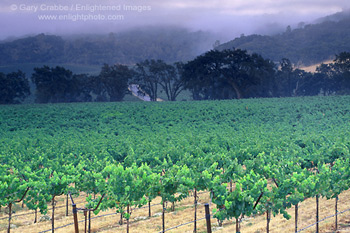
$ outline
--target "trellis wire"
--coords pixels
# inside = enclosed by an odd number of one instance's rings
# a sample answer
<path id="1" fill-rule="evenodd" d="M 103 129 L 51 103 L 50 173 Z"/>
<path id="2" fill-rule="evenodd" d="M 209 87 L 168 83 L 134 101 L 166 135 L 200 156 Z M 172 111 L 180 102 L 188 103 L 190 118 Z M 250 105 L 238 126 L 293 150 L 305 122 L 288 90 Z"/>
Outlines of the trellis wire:
<path id="1" fill-rule="evenodd" d="M 96 219 L 98 218 L 110 216 L 115 215 L 120 213 L 112 213 L 110 214 L 103 215 L 92 217 L 94 218 L 90 218 L 90 220 Z M 194 222 L 195 221 L 191 221 L 191 222 L 179 225 L 165 230 L 165 231 L 169 231 L 169 230 L 177 228 L 181 226 L 189 224 Z M 55 228 L 54 230 L 61 229 L 75 224 L 73 223 L 69 223 L 69 224 Z M 134 208 L 133 210 L 143 209 L 148 208 L 148 206 L 144 206 L 146 207 Z M 44 233 L 52 231 L 52 229 L 49 229 L 44 231 L 38 232 L 40 233 Z M 78 223 L 85 222 L 85 219 L 83 220 L 78 221 Z M 150 207 L 160 205 L 162 204 L 154 204 Z M 201 218 L 203 219 L 196 220 L 199 221 L 204 219 L 206 218 Z M 89 220 L 88 218 L 87 220 Z"/>
<path id="2" fill-rule="evenodd" d="M 109 213 L 111 214 L 107 214 L 93 217 L 94 218 L 92 218 L 86 220 L 91 220 L 103 217 L 106 217 L 119 214 L 120 213 Z M 70 226 L 74 224 L 74 222 L 72 223 L 70 223 L 66 225 L 58 227 L 53 230 L 55 230 L 63 228 Z M 48 229 L 50 230 L 47 230 L 39 232 L 39 233 L 43 233 L 47 232 L 52 231 L 52 229 Z M 146 207 L 134 208 L 133 210 L 148 208 L 148 206 Z M 78 221 L 78 223 L 85 222 L 85 219 L 83 220 Z M 152 206 L 151 204 L 151 208 L 153 206 L 160 205 L 162 204 L 153 204 Z"/>
<path id="3" fill-rule="evenodd" d="M 17 217 L 30 215 L 35 214 L 35 211 L 33 211 L 33 212 L 21 214 L 16 215 L 12 215 L 12 218 Z M 59 209 L 67 206 L 65 206 L 65 205 L 63 206 L 55 207 L 55 209 Z M 9 218 L 7 217 L 9 216 L 0 218 L 0 220 L 4 220 Z M 52 208 L 48 208 L 47 211 L 53 210 L 52 209 Z M 79 203 L 77 204 L 83 204 L 83 202 Z"/>
<path id="4" fill-rule="evenodd" d="M 196 222 L 206 219 L 205 217 L 203 218 L 189 222 L 178 225 L 167 229 L 165 231 L 161 231 L 158 233 L 161 233 L 169 231 L 180 227 L 183 226 Z"/>
<path id="5" fill-rule="evenodd" d="M 331 215 L 324 218 L 316 222 L 301 229 L 296 232 L 297 233 L 304 231 L 309 228 L 316 225 L 318 223 L 320 223 L 326 220 L 342 214 L 346 212 L 350 211 L 350 208 L 335 214 Z M 161 233 L 169 231 L 186 225 L 206 219 L 204 218 L 206 217 L 193 221 L 192 221 L 185 223 L 169 228 L 164 231 L 160 231 L 159 233 Z M 90 220 L 99 218 L 104 217 L 110 216 L 118 214 L 119 213 L 113 213 L 104 215 L 98 216 L 96 216 L 92 218 L 90 218 Z M 58 227 L 53 230 L 55 230 L 67 227 L 72 225 L 75 223 L 71 223 L 66 225 Z M 34 213 L 36 212 L 32 212 L 30 213 L 23 214 L 12 216 L 15 217 L 29 215 Z M 147 206 L 143 206 L 145 207 L 134 208 L 133 210 L 144 209 L 149 207 Z M 48 229 L 50 230 L 47 230 L 39 232 L 40 233 L 45 233 L 51 231 L 52 231 L 52 229 Z M 7 217 L 3 217 L 5 218 L 0 218 L 0 220 L 3 220 L 9 218 Z M 160 204 L 154 204 L 150 206 L 162 205 Z M 84 220 L 80 220 L 79 223 L 84 222 L 86 221 Z M 56 207 L 58 208 L 62 208 L 66 206 L 59 206 L 61 207 Z M 245 220 L 241 219 L 240 222 L 244 221 Z M 78 203 L 81 204 L 83 203 Z"/>
<path id="6" fill-rule="evenodd" d="M 298 230 L 297 233 L 301 232 L 311 227 L 316 225 L 316 224 L 324 221 L 328 219 L 339 215 L 344 213 L 348 211 L 350 211 L 350 207 L 349 209 L 347 209 L 343 211 L 336 214 L 334 214 L 330 216 L 324 218 L 320 220 L 319 221 L 312 224 L 308 226 L 303 228 L 303 229 Z"/>
<path id="7" fill-rule="evenodd" d="M 112 213 L 103 215 L 99 216 L 96 216 L 92 218 L 90 218 L 91 220 L 94 219 L 104 217 L 110 216 L 118 214 L 119 213 Z M 63 228 L 70 226 L 74 224 L 74 222 L 72 223 L 70 223 L 66 225 L 58 227 L 53 230 L 55 230 Z M 48 229 L 50 230 L 47 230 L 39 232 L 39 233 L 43 233 L 47 232 L 52 231 L 52 229 Z M 78 223 L 86 222 L 85 221 L 85 219 L 83 220 L 78 221 Z M 87 220 L 89 220 L 88 218 Z"/>

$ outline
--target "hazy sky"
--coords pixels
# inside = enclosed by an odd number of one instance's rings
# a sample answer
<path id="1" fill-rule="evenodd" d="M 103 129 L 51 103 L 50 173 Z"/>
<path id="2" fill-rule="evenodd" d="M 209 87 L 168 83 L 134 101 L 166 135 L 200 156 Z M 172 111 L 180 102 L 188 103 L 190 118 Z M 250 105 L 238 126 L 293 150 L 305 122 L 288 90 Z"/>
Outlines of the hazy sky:
<path id="1" fill-rule="evenodd" d="M 312 20 L 350 8 L 350 0 L 0 0 L 0 40 L 8 37 L 42 33 L 55 34 L 98 33 L 114 32 L 136 26 L 157 25 L 179 25 L 195 30 L 209 30 L 217 33 L 227 38 L 242 34 L 261 33 L 266 33 L 279 27 L 284 29 L 288 24 L 292 25 L 302 21 L 307 22 L 312 22 Z"/>

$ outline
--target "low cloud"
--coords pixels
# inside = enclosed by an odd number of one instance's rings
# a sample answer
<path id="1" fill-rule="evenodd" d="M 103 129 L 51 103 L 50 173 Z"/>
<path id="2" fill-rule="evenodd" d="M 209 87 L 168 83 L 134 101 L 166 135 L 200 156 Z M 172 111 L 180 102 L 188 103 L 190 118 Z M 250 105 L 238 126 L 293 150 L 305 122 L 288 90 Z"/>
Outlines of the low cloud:
<path id="1" fill-rule="evenodd" d="M 296 24 L 302 21 L 306 22 L 350 8 L 350 0 L 282 0 L 278 1 L 262 0 L 168 0 L 161 1 L 157 0 L 36 0 L 2 0 L 0 4 L 0 39 L 12 36 L 20 36 L 28 34 L 48 33 L 53 34 L 104 33 L 115 32 L 136 27 L 155 25 L 171 25 L 182 26 L 194 30 L 208 30 L 219 34 L 218 39 L 230 39 L 241 34 L 262 33 L 269 33 L 269 27 L 273 25 L 283 27 L 290 24 Z"/>

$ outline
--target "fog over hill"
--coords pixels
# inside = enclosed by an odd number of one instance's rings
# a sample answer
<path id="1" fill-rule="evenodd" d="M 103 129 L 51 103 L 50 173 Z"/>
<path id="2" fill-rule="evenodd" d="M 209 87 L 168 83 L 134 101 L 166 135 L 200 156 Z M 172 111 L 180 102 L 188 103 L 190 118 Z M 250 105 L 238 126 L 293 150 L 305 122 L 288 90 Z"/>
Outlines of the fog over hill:
<path id="1" fill-rule="evenodd" d="M 211 33 L 199 31 L 191 32 L 185 29 L 176 27 L 148 27 L 124 31 L 119 33 L 81 35 L 61 36 L 41 34 L 1 43 L 0 46 L 0 65 L 18 64 L 25 63 L 62 63 L 92 65 L 113 64 L 118 63 L 131 65 L 146 59 L 160 59 L 168 62 L 187 61 L 204 52 L 212 48 L 214 37 Z"/>
<path id="2" fill-rule="evenodd" d="M 348 42 L 350 39 L 350 11 L 345 11 L 316 20 L 314 24 L 310 24 L 300 23 L 297 28 L 287 27 L 284 32 L 273 36 L 255 34 L 247 36 L 242 36 L 217 47 L 220 50 L 235 48 L 239 48 L 247 50 L 247 51 L 257 53 L 276 62 L 280 61 L 283 58 L 289 58 L 296 66 L 310 65 L 333 59 L 335 54 L 345 51 L 350 51 L 350 45 Z"/>
<path id="3" fill-rule="evenodd" d="M 268 34 L 275 33 L 289 25 L 293 26 L 300 22 L 309 23 L 318 18 L 333 14 L 350 8 L 350 0 L 281 0 L 277 1 L 265 0 L 237 0 L 233 1 L 227 0 L 167 0 L 163 1 L 153 0 L 32 0 L 1 0 L 0 5 L 0 40 L 10 37 L 21 37 L 27 35 L 35 35 L 43 33 L 52 35 L 87 34 L 104 34 L 120 32 L 137 27 L 160 26 L 172 26 L 183 27 L 192 31 L 209 31 L 215 33 L 220 41 L 230 40 L 242 34 L 248 35 L 253 34 Z"/>
<path id="4" fill-rule="evenodd" d="M 114 63 L 133 64 L 145 59 L 161 59 L 169 62 L 186 61 L 213 48 L 214 43 L 218 44 L 225 42 L 219 49 L 236 47 L 259 53 L 276 61 L 283 57 L 289 58 L 295 63 L 302 63 L 306 65 L 330 58 L 334 53 L 349 49 L 344 41 L 347 37 L 348 22 L 343 23 L 344 32 L 337 25 L 343 20 L 344 10 L 350 8 L 350 2 L 345 0 L 323 1 L 306 0 L 302 1 L 281 0 L 277 3 L 266 0 L 239 1 L 179 0 L 170 1 L 104 0 L 97 1 L 89 0 L 28 0 L 24 2 L 20 0 L 3 0 L 0 4 L 0 65 L 31 63 L 63 63 L 91 65 L 99 65 L 105 63 Z M 324 24 L 321 26 L 309 26 L 314 22 Z M 292 26 L 286 31 L 288 25 Z"/>

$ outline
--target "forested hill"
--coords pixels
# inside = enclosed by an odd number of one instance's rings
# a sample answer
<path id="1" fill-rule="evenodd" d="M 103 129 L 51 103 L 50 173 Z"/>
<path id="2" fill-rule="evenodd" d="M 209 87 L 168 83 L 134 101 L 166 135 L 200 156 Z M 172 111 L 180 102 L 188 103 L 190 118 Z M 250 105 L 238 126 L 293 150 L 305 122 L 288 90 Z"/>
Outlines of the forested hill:
<path id="1" fill-rule="evenodd" d="M 220 50 L 236 48 L 244 49 L 250 52 L 254 52 L 272 60 L 278 62 L 283 58 L 287 58 L 295 64 L 304 65 L 310 65 L 325 61 L 333 58 L 335 54 L 345 51 L 350 51 L 350 12 L 333 15 L 339 17 L 326 17 L 319 21 L 321 23 L 306 25 L 300 22 L 299 28 L 295 29 L 288 27 L 284 33 L 272 36 L 253 35 L 247 36 L 242 36 L 217 47 Z"/>
<path id="2" fill-rule="evenodd" d="M 18 64 L 25 63 L 66 63 L 96 65 L 100 65 L 105 63 L 112 64 L 118 63 L 127 64 L 133 64 L 148 59 L 160 59 L 169 62 L 186 61 L 191 59 L 211 48 L 213 41 L 210 34 L 202 31 L 190 32 L 184 29 L 167 27 L 169 28 L 150 28 L 138 29 L 117 33 L 111 33 L 108 35 L 91 35 L 64 37 L 42 34 L 15 40 L 8 42 L 0 42 L 0 65 Z"/>

